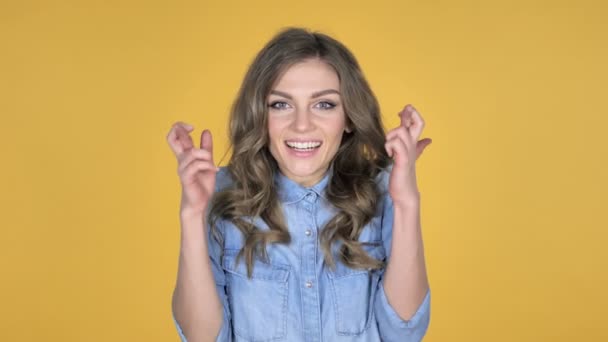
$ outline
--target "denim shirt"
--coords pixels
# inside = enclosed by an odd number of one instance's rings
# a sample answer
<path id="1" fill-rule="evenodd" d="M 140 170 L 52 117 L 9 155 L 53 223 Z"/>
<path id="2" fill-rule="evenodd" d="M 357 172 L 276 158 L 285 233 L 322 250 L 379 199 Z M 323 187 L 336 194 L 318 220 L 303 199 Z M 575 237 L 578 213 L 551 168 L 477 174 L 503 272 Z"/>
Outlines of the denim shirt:
<path id="1" fill-rule="evenodd" d="M 282 209 L 291 237 L 291 244 L 267 244 L 269 263 L 256 258 L 253 265 L 252 279 L 248 279 L 244 257 L 235 264 L 235 258 L 244 241 L 241 232 L 229 221 L 219 221 L 218 226 L 225 240 L 222 247 L 208 234 L 208 248 L 218 295 L 223 304 L 223 321 L 216 342 L 280 342 L 334 342 L 393 341 L 408 342 L 421 341 L 427 330 L 430 318 L 430 289 L 413 316 L 408 320 L 403 320 L 387 300 L 383 285 L 385 268 L 380 270 L 351 269 L 339 261 L 334 248 L 335 272 L 325 264 L 319 240 L 319 230 L 336 214 L 336 210 L 327 200 L 324 194 L 329 178 L 329 172 L 313 187 L 304 187 L 277 172 L 275 180 Z M 359 241 L 377 242 L 376 246 L 364 246 L 365 251 L 374 258 L 387 261 L 390 256 L 393 219 L 393 206 L 388 190 L 389 169 L 379 174 L 377 180 L 381 195 L 376 214 L 360 233 Z M 232 183 L 227 168 L 221 168 L 216 177 L 216 191 Z M 182 341 L 187 341 L 179 324 L 173 316 L 175 326 Z M 266 231 L 268 227 L 261 219 L 256 219 L 255 225 Z M 219 257 L 223 247 L 224 257 Z"/>

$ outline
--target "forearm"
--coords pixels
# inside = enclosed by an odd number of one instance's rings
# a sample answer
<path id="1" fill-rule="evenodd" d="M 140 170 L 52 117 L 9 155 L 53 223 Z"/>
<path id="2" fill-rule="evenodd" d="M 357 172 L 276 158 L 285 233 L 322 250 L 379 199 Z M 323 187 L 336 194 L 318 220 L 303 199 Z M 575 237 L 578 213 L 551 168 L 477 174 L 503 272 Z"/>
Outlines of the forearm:
<path id="1" fill-rule="evenodd" d="M 388 301 L 403 320 L 409 320 L 415 313 L 417 309 L 421 304 L 429 288 L 425 262 L 420 219 L 420 199 L 404 205 L 395 205 L 394 210 L 394 216 L 391 252 L 384 278 L 384 288 Z"/>
<path id="2" fill-rule="evenodd" d="M 214 341 L 219 331 L 222 321 L 223 308 L 218 296 L 209 258 L 206 232 L 203 214 L 189 214 L 182 211 L 180 215 L 181 223 L 181 242 L 179 259 L 177 280 L 172 300 L 173 313 L 189 342 L 206 341 Z"/>

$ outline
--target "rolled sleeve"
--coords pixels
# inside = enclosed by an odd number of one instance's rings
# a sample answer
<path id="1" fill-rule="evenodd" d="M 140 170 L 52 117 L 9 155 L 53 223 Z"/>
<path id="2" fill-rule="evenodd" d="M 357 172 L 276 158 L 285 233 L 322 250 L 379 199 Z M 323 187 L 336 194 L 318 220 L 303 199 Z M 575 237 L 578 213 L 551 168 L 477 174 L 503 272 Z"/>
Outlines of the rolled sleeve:
<path id="1" fill-rule="evenodd" d="M 382 341 L 389 342 L 395 341 L 410 342 L 421 341 L 427 331 L 430 321 L 430 288 L 422 302 L 413 316 L 408 320 L 403 320 L 389 303 L 385 293 L 383 284 L 380 282 L 376 297 L 374 309 Z"/>

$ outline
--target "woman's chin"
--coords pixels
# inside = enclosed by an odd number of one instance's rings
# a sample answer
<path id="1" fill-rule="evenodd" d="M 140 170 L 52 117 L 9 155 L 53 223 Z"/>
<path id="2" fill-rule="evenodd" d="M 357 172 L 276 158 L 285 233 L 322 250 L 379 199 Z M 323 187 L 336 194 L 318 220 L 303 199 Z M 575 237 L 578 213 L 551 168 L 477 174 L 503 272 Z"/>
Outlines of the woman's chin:
<path id="1" fill-rule="evenodd" d="M 301 184 L 308 184 L 313 185 L 323 177 L 324 173 L 327 169 L 327 167 L 324 168 L 320 167 L 312 167 L 308 166 L 310 167 L 294 168 L 293 167 L 286 169 L 282 172 L 289 178 Z"/>

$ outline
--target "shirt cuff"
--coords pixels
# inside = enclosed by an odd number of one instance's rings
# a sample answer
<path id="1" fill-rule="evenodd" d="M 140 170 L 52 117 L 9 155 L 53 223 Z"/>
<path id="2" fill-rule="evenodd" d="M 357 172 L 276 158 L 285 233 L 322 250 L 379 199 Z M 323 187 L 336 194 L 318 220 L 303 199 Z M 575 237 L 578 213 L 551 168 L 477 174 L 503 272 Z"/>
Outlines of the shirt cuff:
<path id="1" fill-rule="evenodd" d="M 376 302 L 376 308 L 375 313 L 379 322 L 388 322 L 392 328 L 402 330 L 420 330 L 420 334 L 424 335 L 429 324 L 430 318 L 430 287 L 422 302 L 413 316 L 408 320 L 403 320 L 389 303 L 384 290 L 383 283 L 379 282 L 378 295 Z"/>

